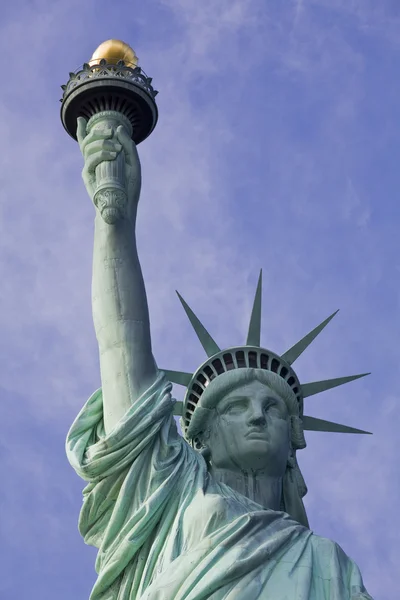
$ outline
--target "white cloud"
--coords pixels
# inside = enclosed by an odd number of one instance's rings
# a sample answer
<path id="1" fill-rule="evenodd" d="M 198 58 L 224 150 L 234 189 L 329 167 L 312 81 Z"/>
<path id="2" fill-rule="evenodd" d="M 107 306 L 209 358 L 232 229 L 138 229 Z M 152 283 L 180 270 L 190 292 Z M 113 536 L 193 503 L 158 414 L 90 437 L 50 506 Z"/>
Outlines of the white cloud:
<path id="1" fill-rule="evenodd" d="M 360 565 L 372 593 L 383 588 L 379 572 L 388 578 L 386 599 L 394 589 L 396 551 L 393 527 L 399 495 L 394 441 L 398 426 L 397 393 L 398 286 L 396 269 L 397 243 L 394 207 L 382 200 L 390 185 L 370 166 L 384 159 L 387 137 L 369 118 L 380 116 L 365 90 L 373 88 L 375 73 L 370 71 L 374 49 L 358 45 L 356 35 L 377 36 L 398 53 L 386 8 L 370 3 L 315 2 L 269 3 L 255 1 L 163 1 L 131 6 L 121 1 L 113 14 L 104 3 L 38 3 L 1 24 L 0 51 L 5 56 L 23 40 L 30 60 L 20 51 L 15 55 L 0 102 L 0 130 L 4 150 L 0 157 L 0 240 L 2 384 L 8 399 L 19 393 L 17 410 L 25 411 L 42 427 L 43 446 L 31 452 L 29 463 L 24 461 L 32 443 L 21 434 L 19 454 L 4 466 L 19 476 L 23 490 L 34 490 L 36 525 L 25 515 L 23 523 L 30 541 L 40 526 L 67 534 L 48 498 L 54 491 L 46 456 L 56 451 L 54 438 L 44 436 L 45 428 L 57 430 L 57 449 L 61 452 L 62 434 L 87 394 L 99 383 L 97 352 L 90 316 L 90 290 L 93 211 L 80 179 L 81 159 L 76 144 L 67 138 L 59 123 L 58 86 L 111 30 L 128 41 L 139 39 L 138 55 L 159 91 L 160 120 L 154 133 L 139 149 L 143 167 L 143 190 L 138 227 L 139 247 L 148 293 L 157 363 L 173 369 L 195 369 L 205 356 L 173 291 L 177 288 L 221 346 L 244 342 L 259 268 L 264 267 L 263 344 L 282 352 L 339 306 L 342 311 L 296 365 L 302 381 L 373 369 L 373 376 L 307 402 L 310 414 L 375 431 L 373 438 L 309 435 L 309 448 L 300 454 L 309 487 L 308 506 L 319 533 L 336 538 Z M 396 73 L 388 61 L 383 81 L 389 87 Z M 16 482 L 6 498 L 10 512 L 18 492 Z M 18 504 L 9 524 L 17 524 L 25 508 Z M 385 115 L 392 130 L 397 127 L 397 114 Z M 390 548 L 391 557 L 377 555 L 375 547 Z M 160 10 L 167 25 L 153 20 Z"/>

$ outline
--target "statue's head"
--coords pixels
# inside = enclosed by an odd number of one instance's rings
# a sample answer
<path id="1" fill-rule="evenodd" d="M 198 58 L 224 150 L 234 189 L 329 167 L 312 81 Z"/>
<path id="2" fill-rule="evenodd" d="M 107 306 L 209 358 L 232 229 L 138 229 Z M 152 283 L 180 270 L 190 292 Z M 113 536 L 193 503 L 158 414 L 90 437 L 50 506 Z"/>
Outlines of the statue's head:
<path id="1" fill-rule="evenodd" d="M 186 435 L 192 439 L 205 457 L 213 467 L 255 474 L 259 473 L 282 478 L 283 491 L 281 508 L 298 520 L 307 526 L 307 519 L 301 499 L 307 490 L 296 460 L 296 450 L 306 446 L 296 395 L 280 376 L 272 372 L 251 368 L 244 368 L 222 374 L 210 383 L 202 396 L 201 401 L 194 412 Z"/>
<path id="2" fill-rule="evenodd" d="M 246 471 L 262 471 L 277 475 L 283 475 L 289 455 L 300 446 L 305 447 L 304 437 L 299 419 L 297 400 L 290 387 L 276 374 L 258 369 L 246 368 L 225 373 L 212 381 L 204 392 L 200 403 L 192 417 L 187 434 L 190 438 L 198 440 L 214 465 L 221 468 L 240 469 Z M 295 419 L 298 424 L 297 428 L 292 425 Z"/>

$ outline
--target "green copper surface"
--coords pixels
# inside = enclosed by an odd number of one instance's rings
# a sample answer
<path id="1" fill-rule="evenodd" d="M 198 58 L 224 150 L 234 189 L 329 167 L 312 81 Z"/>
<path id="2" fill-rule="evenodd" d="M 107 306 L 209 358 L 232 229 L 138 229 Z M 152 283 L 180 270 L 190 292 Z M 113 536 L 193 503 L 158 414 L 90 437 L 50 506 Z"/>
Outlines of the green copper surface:
<path id="1" fill-rule="evenodd" d="M 304 415 L 303 418 L 303 422 L 304 430 L 312 431 L 327 432 L 345 433 L 364 434 L 370 434 L 372 433 L 362 430 L 358 429 L 344 425 L 335 423 L 321 419 Z"/>
<path id="2" fill-rule="evenodd" d="M 176 383 L 180 385 L 187 386 L 188 386 L 192 378 L 192 374 L 190 373 L 180 371 L 164 370 L 165 373 L 167 377 L 172 383 Z"/>
<path id="3" fill-rule="evenodd" d="M 209 357 L 219 352 L 220 348 L 219 347 L 205 328 L 198 318 L 191 309 L 182 297 L 178 292 L 176 292 L 183 307 L 198 338 L 204 349 L 206 353 Z"/>
<path id="4" fill-rule="evenodd" d="M 371 373 L 365 373 L 356 375 L 336 378 L 303 384 L 302 385 L 303 396 L 308 397 L 328 390 L 337 387 L 366 376 Z"/>
<path id="5" fill-rule="evenodd" d="M 252 310 L 247 338 L 246 345 L 253 346 L 260 346 L 261 326 L 261 318 L 262 284 L 262 269 L 260 273 L 255 296 Z"/>
<path id="6" fill-rule="evenodd" d="M 291 365 L 304 351 L 314 340 L 319 334 L 333 318 L 338 312 L 338 309 L 324 321 L 309 333 L 282 355 L 283 359 Z"/>
<path id="7" fill-rule="evenodd" d="M 141 169 L 136 147 L 123 121 L 113 114 L 105 114 L 92 126 L 80 118 L 77 137 L 84 159 L 83 179 L 95 210 L 92 294 L 93 317 L 100 357 L 101 388 L 91 396 L 72 425 L 66 442 L 67 456 L 74 469 L 86 482 L 78 527 L 86 543 L 99 549 L 96 564 L 97 578 L 89 600 L 370 600 L 357 566 L 335 542 L 315 535 L 309 528 L 303 500 L 307 490 L 297 459 L 297 452 L 305 447 L 304 429 L 344 431 L 349 428 L 302 415 L 302 397 L 350 381 L 360 376 L 306 384 L 296 391 L 297 379 L 289 364 L 272 352 L 263 364 L 264 350 L 260 348 L 261 274 L 250 321 L 247 349 L 236 348 L 224 358 L 214 340 L 181 297 L 183 306 L 208 357 L 203 376 L 196 385 L 190 373 L 158 370 L 152 352 L 147 298 L 136 245 L 136 216 L 141 184 Z M 186 440 L 179 434 L 173 415 L 182 409 L 172 398 L 170 380 L 191 387 L 185 409 L 201 427 L 196 430 L 196 440 Z M 314 332 L 289 355 L 289 360 L 309 344 Z"/>

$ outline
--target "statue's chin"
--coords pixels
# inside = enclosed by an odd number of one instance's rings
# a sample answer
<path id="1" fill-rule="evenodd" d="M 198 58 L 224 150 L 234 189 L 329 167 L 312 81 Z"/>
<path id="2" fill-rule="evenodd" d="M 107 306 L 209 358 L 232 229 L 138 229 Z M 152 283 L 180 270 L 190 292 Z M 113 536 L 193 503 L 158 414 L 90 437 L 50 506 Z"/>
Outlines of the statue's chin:
<path id="1" fill-rule="evenodd" d="M 108 224 L 114 224 L 123 217 L 119 208 L 109 207 L 105 207 L 101 212 L 102 217 L 104 221 Z"/>

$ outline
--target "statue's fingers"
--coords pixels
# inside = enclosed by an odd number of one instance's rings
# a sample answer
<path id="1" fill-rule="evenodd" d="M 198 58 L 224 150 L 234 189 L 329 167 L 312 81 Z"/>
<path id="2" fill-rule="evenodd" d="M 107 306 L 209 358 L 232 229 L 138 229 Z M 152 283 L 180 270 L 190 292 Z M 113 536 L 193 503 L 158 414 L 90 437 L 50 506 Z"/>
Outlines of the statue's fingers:
<path id="1" fill-rule="evenodd" d="M 117 152 L 121 151 L 121 145 L 115 141 L 111 140 L 106 140 L 102 139 L 100 140 L 96 140 L 86 144 L 84 151 L 85 160 L 91 155 L 102 151 Z"/>
<path id="2" fill-rule="evenodd" d="M 77 122 L 77 139 L 79 146 L 81 146 L 87 134 L 87 122 L 85 118 L 83 117 L 78 117 Z"/>
<path id="3" fill-rule="evenodd" d="M 108 139 L 112 138 L 114 132 L 112 128 L 107 128 L 103 129 L 95 129 L 90 132 L 84 139 L 80 145 L 82 153 L 84 154 L 86 147 L 90 144 L 95 141 Z"/>
<path id="4" fill-rule="evenodd" d="M 126 162 L 130 165 L 134 165 L 134 159 L 137 159 L 137 153 L 136 146 L 131 139 L 125 127 L 119 125 L 116 131 L 116 136 L 122 147 L 125 155 Z"/>
<path id="5" fill-rule="evenodd" d="M 85 172 L 89 174 L 94 173 L 95 169 L 101 162 L 114 160 L 117 156 L 117 152 L 113 151 L 111 152 L 107 150 L 103 150 L 93 154 L 89 156 L 85 163 L 85 167 L 84 168 Z"/>

